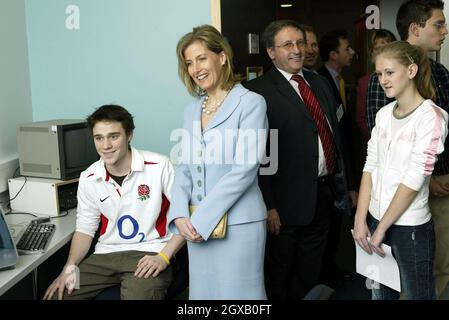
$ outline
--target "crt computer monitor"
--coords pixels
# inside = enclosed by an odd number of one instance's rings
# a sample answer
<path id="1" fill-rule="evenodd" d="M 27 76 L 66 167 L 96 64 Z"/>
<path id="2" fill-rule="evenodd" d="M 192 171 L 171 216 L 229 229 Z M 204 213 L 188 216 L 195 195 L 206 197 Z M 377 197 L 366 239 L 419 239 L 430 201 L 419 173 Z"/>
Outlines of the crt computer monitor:
<path id="1" fill-rule="evenodd" d="M 67 180 L 78 178 L 81 172 L 98 159 L 98 155 L 96 151 L 91 133 L 85 120 L 75 119 L 60 119 L 58 120 L 44 121 L 28 123 L 18 125 L 18 147 L 20 171 L 21 175 L 35 177 L 60 179 L 61 180 Z"/>

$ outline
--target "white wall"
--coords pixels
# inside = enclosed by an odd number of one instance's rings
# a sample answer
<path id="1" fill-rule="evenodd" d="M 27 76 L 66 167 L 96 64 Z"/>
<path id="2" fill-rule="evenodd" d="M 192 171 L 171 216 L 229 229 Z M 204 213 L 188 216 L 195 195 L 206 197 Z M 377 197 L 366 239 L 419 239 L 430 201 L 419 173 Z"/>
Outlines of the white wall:
<path id="1" fill-rule="evenodd" d="M 168 140 L 171 130 L 181 125 L 184 106 L 192 99 L 178 78 L 175 46 L 180 37 L 195 26 L 211 22 L 219 28 L 219 0 L 168 0 L 162 1 L 146 0 L 0 0 L 0 194 L 7 189 L 7 180 L 17 167 L 16 124 L 53 118 L 83 118 L 99 105 L 107 103 L 119 103 L 130 109 L 135 116 L 136 126 L 134 146 L 168 154 L 172 143 Z M 65 23 L 67 16 L 66 9 L 69 4 L 78 6 L 81 11 L 81 30 L 68 30 Z"/>
<path id="2" fill-rule="evenodd" d="M 33 121 L 63 118 L 84 118 L 100 105 L 112 103 L 122 105 L 133 114 L 136 127 L 132 143 L 137 148 L 150 150 L 168 155 L 171 149 L 176 143 L 169 140 L 172 130 L 181 126 L 184 107 L 192 100 L 178 76 L 176 52 L 176 44 L 184 34 L 191 31 L 194 26 L 211 23 L 211 0 L 162 0 L 69 0 L 25 0 L 26 5 L 31 87 L 33 106 Z M 80 27 L 78 31 L 66 27 L 66 8 L 68 4 L 79 7 Z"/>
<path id="3" fill-rule="evenodd" d="M 24 0 L 0 0 L 0 116 L 0 193 L 7 189 L 7 178 L 11 177 L 18 165 L 17 156 L 16 131 L 16 124 L 24 122 L 28 122 L 32 120 L 32 114 L 29 69 L 26 28 L 25 9 Z"/>
<path id="4" fill-rule="evenodd" d="M 380 13 L 381 21 L 381 28 L 386 29 L 394 33 L 397 38 L 400 39 L 399 35 L 397 31 L 395 23 L 396 21 L 396 16 L 399 8 L 402 3 L 406 1 L 402 0 L 381 0 L 379 4 Z"/>

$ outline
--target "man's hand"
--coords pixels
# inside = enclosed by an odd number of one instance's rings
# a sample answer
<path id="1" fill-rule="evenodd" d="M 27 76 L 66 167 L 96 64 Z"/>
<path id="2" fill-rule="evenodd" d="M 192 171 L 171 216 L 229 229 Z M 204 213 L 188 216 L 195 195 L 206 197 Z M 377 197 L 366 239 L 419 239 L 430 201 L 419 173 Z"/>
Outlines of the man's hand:
<path id="1" fill-rule="evenodd" d="M 358 196 L 358 192 L 354 190 L 350 190 L 349 192 L 348 190 L 348 194 L 351 201 L 351 208 L 355 208 L 357 206 Z"/>
<path id="2" fill-rule="evenodd" d="M 267 215 L 268 215 L 267 219 L 267 223 L 268 231 L 273 234 L 276 235 L 278 235 L 280 230 L 281 224 L 280 218 L 278 213 L 276 209 L 270 209 L 272 210 L 268 210 Z"/>
<path id="3" fill-rule="evenodd" d="M 137 278 L 148 278 L 151 276 L 156 277 L 163 271 L 168 267 L 168 265 L 161 256 L 157 255 L 147 255 L 140 259 L 137 265 L 137 268 L 134 274 Z"/>
<path id="4" fill-rule="evenodd" d="M 57 292 L 58 296 L 58 300 L 62 300 L 63 294 L 66 287 L 67 289 L 67 293 L 70 295 L 73 291 L 77 286 L 79 282 L 79 274 L 77 266 L 73 265 L 67 265 L 62 272 L 53 282 L 46 291 L 44 295 L 43 300 L 52 300 L 54 294 Z"/>
<path id="5" fill-rule="evenodd" d="M 429 191 L 432 196 L 439 197 L 443 197 L 449 195 L 449 185 L 448 183 L 443 181 L 437 177 L 432 176 L 430 180 L 429 189 Z"/>

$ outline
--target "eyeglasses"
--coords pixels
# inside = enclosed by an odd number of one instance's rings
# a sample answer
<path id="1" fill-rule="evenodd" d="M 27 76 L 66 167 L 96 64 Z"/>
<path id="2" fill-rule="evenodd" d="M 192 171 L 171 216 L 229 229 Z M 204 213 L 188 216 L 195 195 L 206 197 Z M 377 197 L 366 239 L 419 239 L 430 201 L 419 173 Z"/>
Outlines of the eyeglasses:
<path id="1" fill-rule="evenodd" d="M 447 23 L 443 23 L 442 22 L 438 23 L 434 23 L 433 26 L 436 27 L 437 30 L 440 30 L 444 28 L 447 28 Z"/>
<path id="2" fill-rule="evenodd" d="M 285 42 L 284 44 L 280 45 L 275 45 L 275 47 L 279 47 L 284 48 L 284 49 L 289 51 L 293 49 L 295 46 L 295 45 L 299 48 L 303 48 L 305 45 L 305 41 L 303 40 L 298 40 L 294 42 L 292 41 Z"/>

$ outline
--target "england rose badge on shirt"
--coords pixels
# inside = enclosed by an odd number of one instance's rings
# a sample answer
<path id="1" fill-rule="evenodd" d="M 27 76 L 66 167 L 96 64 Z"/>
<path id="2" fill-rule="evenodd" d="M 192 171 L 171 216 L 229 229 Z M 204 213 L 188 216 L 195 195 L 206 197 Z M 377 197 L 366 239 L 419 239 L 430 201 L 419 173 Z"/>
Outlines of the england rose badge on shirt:
<path id="1" fill-rule="evenodd" d="M 138 198 L 139 200 L 144 201 L 150 198 L 150 188 L 145 184 L 141 184 L 143 185 L 139 185 L 138 190 Z"/>

